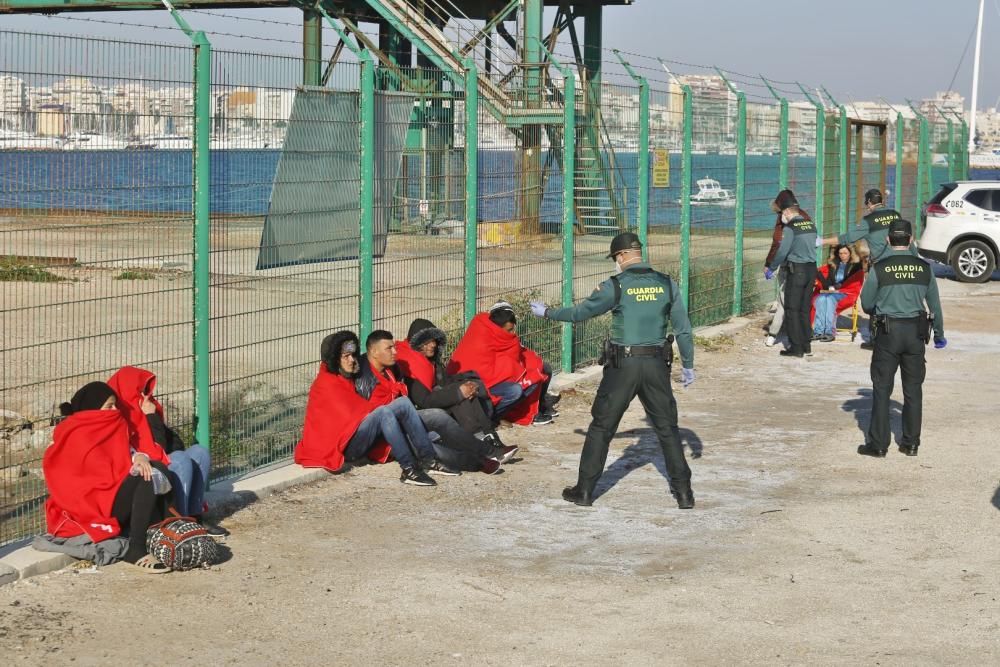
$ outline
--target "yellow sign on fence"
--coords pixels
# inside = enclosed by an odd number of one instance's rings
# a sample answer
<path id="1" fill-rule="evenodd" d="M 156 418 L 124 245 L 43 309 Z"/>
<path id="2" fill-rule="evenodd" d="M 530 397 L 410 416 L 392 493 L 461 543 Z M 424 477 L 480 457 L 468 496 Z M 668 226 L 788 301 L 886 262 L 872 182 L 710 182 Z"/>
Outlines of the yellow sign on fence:
<path id="1" fill-rule="evenodd" d="M 668 149 L 653 149 L 652 179 L 652 186 L 660 188 L 670 187 L 670 161 Z"/>

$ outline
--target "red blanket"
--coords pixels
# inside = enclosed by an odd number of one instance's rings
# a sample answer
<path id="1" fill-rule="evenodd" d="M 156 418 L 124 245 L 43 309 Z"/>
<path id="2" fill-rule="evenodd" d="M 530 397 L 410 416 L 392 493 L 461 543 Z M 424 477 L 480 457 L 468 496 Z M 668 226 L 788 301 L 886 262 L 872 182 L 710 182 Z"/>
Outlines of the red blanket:
<path id="1" fill-rule="evenodd" d="M 344 464 L 344 451 L 348 443 L 363 420 L 376 406 L 357 394 L 351 381 L 338 374 L 328 372 L 323 363 L 309 391 L 302 438 L 295 448 L 294 459 L 296 463 L 306 467 L 320 467 L 333 471 L 339 470 Z M 367 455 L 373 461 L 383 463 L 390 459 L 388 444 L 378 443 Z"/>
<path id="2" fill-rule="evenodd" d="M 847 278 L 838 291 L 844 293 L 845 297 L 838 302 L 837 309 L 838 314 L 851 308 L 855 303 L 859 297 L 863 285 L 865 274 L 864 270 L 859 270 Z M 817 279 L 814 286 L 810 318 L 810 322 L 814 324 L 815 316 L 815 302 L 818 295 L 823 291 L 821 282 Z M 828 263 L 818 268 L 818 272 L 825 277 L 829 274 L 830 266 Z"/>
<path id="3" fill-rule="evenodd" d="M 43 470 L 49 493 L 45 506 L 47 529 L 50 534 L 61 537 L 73 537 L 85 532 L 95 542 L 114 537 L 120 533 L 120 525 L 111 515 L 114 498 L 121 484 L 132 469 L 129 426 L 118 410 L 86 410 L 75 413 L 58 424 L 53 433 L 53 442 L 43 456 Z"/>
<path id="4" fill-rule="evenodd" d="M 486 312 L 475 316 L 451 357 L 447 370 L 449 374 L 471 371 L 477 372 L 488 389 L 502 382 L 515 382 L 526 388 L 544 381 L 548 377 L 542 370 L 542 359 L 534 352 L 522 346 L 518 335 L 505 330 L 492 322 Z M 510 409 L 504 418 L 523 425 L 530 424 L 538 410 L 538 400 L 522 401 Z M 490 394 L 494 405 L 499 402 L 499 398 Z"/>
<path id="5" fill-rule="evenodd" d="M 148 455 L 151 460 L 161 462 L 165 465 L 169 465 L 169 457 L 159 444 L 155 442 L 145 414 L 140 409 L 144 392 L 152 395 L 155 389 L 156 377 L 151 371 L 126 365 L 109 378 L 108 383 L 118 396 L 117 407 L 127 422 L 134 437 L 133 446 L 139 451 Z M 164 416 L 162 405 L 155 399 L 151 399 L 161 420 Z"/>
<path id="6" fill-rule="evenodd" d="M 433 362 L 418 350 L 414 350 L 407 341 L 397 341 L 396 345 L 397 355 L 397 363 L 403 374 L 416 380 L 425 386 L 430 391 L 435 387 L 435 368 Z"/>

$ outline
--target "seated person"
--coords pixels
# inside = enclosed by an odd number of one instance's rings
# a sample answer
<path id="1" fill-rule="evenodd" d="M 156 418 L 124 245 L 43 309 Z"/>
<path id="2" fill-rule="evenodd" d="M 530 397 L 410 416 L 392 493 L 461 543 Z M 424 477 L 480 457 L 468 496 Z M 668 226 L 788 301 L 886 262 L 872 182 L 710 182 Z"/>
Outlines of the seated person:
<path id="1" fill-rule="evenodd" d="M 832 249 L 828 262 L 818 269 L 813 300 L 813 339 L 822 342 L 831 342 L 835 340 L 837 314 L 849 308 L 857 301 L 864 279 L 863 265 L 850 246 L 838 245 Z"/>
<path id="2" fill-rule="evenodd" d="M 545 403 L 551 370 L 535 352 L 522 346 L 516 331 L 516 316 L 510 303 L 501 301 L 491 307 L 489 312 L 476 314 L 454 352 L 446 369 L 449 374 L 475 371 L 486 386 L 494 407 L 493 421 L 497 422 L 502 417 L 511 422 L 524 425 L 552 423 L 554 415 L 551 407 Z"/>
<path id="3" fill-rule="evenodd" d="M 441 440 L 441 445 L 431 444 L 436 456 L 424 462 L 426 471 L 449 475 L 458 475 L 460 470 L 481 471 L 491 474 L 499 471 L 499 459 L 490 458 L 494 451 L 492 445 L 482 442 L 466 431 L 443 409 L 416 409 L 408 396 L 408 378 L 396 362 L 397 354 L 394 340 L 391 333 L 381 330 L 371 332 L 366 341 L 367 353 L 362 357 L 360 372 L 355 384 L 356 391 L 374 404 L 396 406 L 414 413 L 426 431 L 435 431 Z"/>
<path id="4" fill-rule="evenodd" d="M 405 377 L 410 399 L 419 410 L 434 408 L 443 409 L 465 430 L 490 445 L 490 456 L 502 462 L 508 462 L 518 451 L 517 447 L 503 445 L 491 422 L 492 404 L 485 386 L 474 372 L 447 375 L 441 356 L 447 341 L 446 334 L 427 320 L 418 318 L 413 321 L 410 327 L 407 340 L 396 342 L 397 364 Z"/>
<path id="5" fill-rule="evenodd" d="M 95 543 L 127 533 L 128 545 L 122 559 L 149 573 L 162 573 L 170 570 L 148 553 L 146 547 L 146 529 L 166 518 L 170 498 L 169 489 L 157 495 L 153 474 L 166 476 L 167 466 L 145 454 L 155 446 L 149 435 L 132 433 L 121 412 L 116 409 L 117 398 L 112 388 L 103 382 L 92 382 L 78 390 L 69 403 L 63 403 L 59 409 L 65 417 L 55 428 L 52 443 L 45 452 L 42 466 L 49 494 L 45 504 L 47 532 L 56 537 L 74 537 L 86 535 Z"/>
<path id="6" fill-rule="evenodd" d="M 411 447 L 411 442 L 421 458 L 433 459 L 434 453 L 422 424 L 407 398 L 397 403 L 381 404 L 371 402 L 356 392 L 355 383 L 359 373 L 359 342 L 356 335 L 348 331 L 342 331 L 325 337 L 321 345 L 321 364 L 308 396 L 302 437 L 294 452 L 294 461 L 305 467 L 320 467 L 336 472 L 347 462 L 367 456 L 370 460 L 383 463 L 389 459 L 390 451 L 402 469 L 400 482 L 421 486 L 435 486 L 436 482 L 420 467 Z"/>
<path id="7" fill-rule="evenodd" d="M 168 475 L 173 487 L 175 508 L 180 514 L 196 519 L 212 537 L 223 537 L 228 534 L 224 529 L 206 522 L 202 516 L 205 509 L 204 494 L 208 484 L 210 469 L 210 453 L 204 446 L 196 443 L 187 448 L 178 434 L 165 425 L 163 407 L 153 396 L 157 378 L 151 371 L 131 366 L 124 366 L 107 381 L 119 398 L 118 408 L 132 431 L 143 435 L 143 440 L 151 439 L 155 446 L 150 457 L 167 465 Z"/>

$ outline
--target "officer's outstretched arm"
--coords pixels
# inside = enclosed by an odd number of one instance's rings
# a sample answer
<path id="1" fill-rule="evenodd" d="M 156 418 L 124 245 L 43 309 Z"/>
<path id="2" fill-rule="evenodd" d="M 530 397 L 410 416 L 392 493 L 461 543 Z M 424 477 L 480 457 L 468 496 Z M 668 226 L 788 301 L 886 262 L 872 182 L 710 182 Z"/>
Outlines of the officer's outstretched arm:
<path id="1" fill-rule="evenodd" d="M 602 282 L 596 290 L 586 299 L 575 306 L 556 308 L 550 307 L 545 312 L 545 317 L 553 320 L 571 322 L 580 322 L 610 311 L 615 305 L 615 292 L 613 282 L 609 279 Z"/>
<path id="2" fill-rule="evenodd" d="M 925 298 L 930 312 L 933 316 L 933 326 L 935 339 L 944 339 L 943 320 L 943 315 L 936 278 L 932 278 Z"/>
<path id="3" fill-rule="evenodd" d="M 681 358 L 683 368 L 691 370 L 694 366 L 694 348 L 692 328 L 688 314 L 677 284 L 672 282 L 672 302 L 670 314 L 670 321 Z"/>

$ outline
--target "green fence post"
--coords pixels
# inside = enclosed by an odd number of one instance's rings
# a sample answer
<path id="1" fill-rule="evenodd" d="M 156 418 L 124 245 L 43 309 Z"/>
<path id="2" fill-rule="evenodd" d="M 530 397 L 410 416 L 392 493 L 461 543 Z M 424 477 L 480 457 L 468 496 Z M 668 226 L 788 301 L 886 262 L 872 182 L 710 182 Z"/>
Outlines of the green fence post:
<path id="1" fill-rule="evenodd" d="M 564 307 L 572 305 L 574 300 L 574 208 L 575 186 L 573 175 L 575 171 L 576 133 L 576 88 L 574 75 L 570 69 L 561 65 L 546 48 L 539 43 L 539 47 L 542 53 L 562 75 L 564 80 L 564 104 L 563 127 L 564 146 L 563 151 L 563 181 L 562 250 L 562 303 Z M 563 372 L 573 372 L 573 324 L 565 321 L 562 325 L 561 350 L 561 368 Z"/>
<path id="2" fill-rule="evenodd" d="M 465 191 L 465 209 L 466 223 L 465 227 L 464 308 L 464 320 L 467 327 L 475 315 L 477 308 L 477 264 L 478 230 L 478 77 L 474 61 L 470 57 L 466 62 L 467 67 L 465 85 L 465 163 L 466 172 Z"/>
<path id="3" fill-rule="evenodd" d="M 896 160 L 894 189 L 895 187 L 894 204 L 895 208 L 902 212 L 903 192 L 903 173 L 904 169 L 903 165 L 905 152 L 905 120 L 902 113 L 897 112 L 896 131 L 896 144 L 895 148 Z"/>
<path id="4" fill-rule="evenodd" d="M 190 39 L 194 49 L 193 90 L 193 260 L 192 273 L 193 301 L 192 305 L 193 325 L 193 372 L 195 441 L 211 450 L 211 362 L 210 323 L 211 193 L 210 131 L 211 127 L 211 72 L 212 54 L 211 45 L 204 32 L 195 32 L 168 0 L 164 0 L 164 5 L 180 28 Z"/>
<path id="5" fill-rule="evenodd" d="M 373 312 L 374 286 L 373 273 L 374 253 L 375 159 L 375 67 L 370 55 L 367 60 L 361 60 L 361 91 L 360 110 L 361 114 L 360 199 L 359 287 L 359 322 L 360 338 L 363 342 L 373 329 Z"/>
<path id="6" fill-rule="evenodd" d="M 360 163 L 360 177 L 359 264 L 359 297 L 358 301 L 359 337 L 363 342 L 373 329 L 374 282 L 373 278 L 374 246 L 375 167 L 374 162 L 375 139 L 375 62 L 368 51 L 359 47 L 343 29 L 329 15 L 318 2 L 313 9 L 323 16 L 331 27 L 336 31 L 342 42 L 359 59 L 361 68 L 360 77 L 360 142 L 361 146 Z"/>
<path id="7" fill-rule="evenodd" d="M 689 311 L 691 307 L 690 295 L 691 273 L 691 207 L 690 196 L 692 184 L 693 107 L 693 90 L 689 85 L 683 85 L 683 129 L 681 190 L 680 247 L 680 287 L 682 298 Z"/>
<path id="8" fill-rule="evenodd" d="M 959 177 L 963 180 L 969 180 L 969 163 L 970 157 L 968 148 L 969 138 L 969 128 L 964 118 L 960 118 L 961 124 L 961 142 L 959 148 L 961 164 L 961 170 Z"/>
<path id="9" fill-rule="evenodd" d="M 639 85 L 639 140 L 637 160 L 638 200 L 638 216 L 637 223 L 638 235 L 643 245 L 643 256 L 649 261 L 648 231 L 649 195 L 650 191 L 649 172 L 649 88 L 648 81 L 643 77 L 638 75 L 626 60 L 622 57 L 616 48 L 613 52 L 632 78 Z"/>
<path id="10" fill-rule="evenodd" d="M 824 106 L 813 98 L 799 82 L 798 86 L 803 94 L 814 106 L 816 110 L 816 148 L 815 171 L 815 209 L 814 220 L 818 235 L 822 238 L 824 227 L 825 192 L 825 123 L 826 119 Z M 818 247 L 816 251 L 817 263 L 823 262 L 823 247 Z"/>
<path id="11" fill-rule="evenodd" d="M 842 104 L 839 108 L 840 112 L 840 171 L 839 175 L 840 191 L 840 202 L 839 233 L 843 235 L 847 231 L 849 212 L 849 165 L 850 159 L 849 150 L 850 128 L 846 109 Z M 858 155 L 859 162 L 863 159 L 863 155 Z"/>
<path id="12" fill-rule="evenodd" d="M 948 146 L 947 150 L 948 170 L 948 180 L 953 182 L 956 178 L 956 163 L 957 151 L 955 151 L 954 138 L 954 126 L 952 121 L 949 117 L 946 121 L 947 123 L 947 137 Z"/>
<path id="13" fill-rule="evenodd" d="M 788 174 L 789 167 L 788 158 L 789 139 L 788 135 L 789 127 L 789 107 L 787 99 L 778 94 L 769 81 L 761 75 L 760 77 L 774 98 L 779 101 L 780 108 L 779 127 L 779 145 L 780 149 L 779 168 L 779 190 L 788 189 L 789 185 Z"/>
<path id="14" fill-rule="evenodd" d="M 745 206 L 746 131 L 747 120 L 746 115 L 746 98 L 744 93 L 736 89 L 719 69 L 715 68 L 717 72 L 731 93 L 737 96 L 737 108 L 736 187 L 736 196 L 734 230 L 734 240 L 733 295 L 732 316 L 739 316 L 742 312 L 743 282 L 743 273 Z"/>

